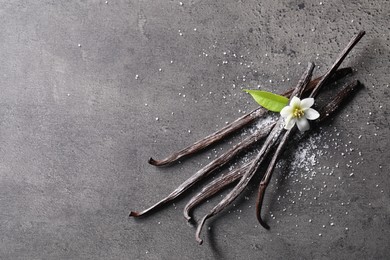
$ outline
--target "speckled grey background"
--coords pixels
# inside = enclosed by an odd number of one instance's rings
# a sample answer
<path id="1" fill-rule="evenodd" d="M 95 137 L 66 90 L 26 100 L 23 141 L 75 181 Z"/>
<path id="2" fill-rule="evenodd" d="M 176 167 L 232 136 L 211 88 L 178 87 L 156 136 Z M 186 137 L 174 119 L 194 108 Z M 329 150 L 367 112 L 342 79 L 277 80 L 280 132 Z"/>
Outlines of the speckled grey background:
<path id="1" fill-rule="evenodd" d="M 390 4 L 388 0 L 260 1 L 162 1 L 89 0 L 79 1 L 35 1 L 13 0 L 0 3 L 0 259 L 390 259 L 389 138 L 389 22 Z M 182 212 L 184 205 L 199 186 L 155 214 L 141 220 L 128 219 L 129 209 L 141 209 L 157 201 L 215 156 L 242 138 L 240 134 L 220 146 L 168 168 L 159 169 L 147 164 L 148 157 L 161 158 L 218 129 L 257 106 L 240 88 L 258 88 L 278 92 L 295 85 L 309 60 L 317 64 L 316 76 L 322 73 L 333 63 L 339 52 L 360 29 L 368 32 L 345 61 L 344 66 L 351 66 L 356 70 L 352 78 L 359 79 L 365 86 L 336 118 L 304 140 L 292 143 L 279 165 L 266 197 L 264 215 L 272 230 L 262 230 L 253 214 L 257 177 L 240 198 L 220 216 L 207 223 L 203 234 L 204 244 L 200 247 L 194 240 L 195 227 L 185 223 Z M 197 220 L 219 200 L 219 196 L 195 211 Z"/>

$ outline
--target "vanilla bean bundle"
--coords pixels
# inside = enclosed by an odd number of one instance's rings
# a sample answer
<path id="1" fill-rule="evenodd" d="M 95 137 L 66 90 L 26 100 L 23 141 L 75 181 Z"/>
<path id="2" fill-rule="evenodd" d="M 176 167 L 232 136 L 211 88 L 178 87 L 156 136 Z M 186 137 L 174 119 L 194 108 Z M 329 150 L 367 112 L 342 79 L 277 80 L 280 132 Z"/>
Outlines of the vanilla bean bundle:
<path id="1" fill-rule="evenodd" d="M 210 175 L 216 170 L 230 162 L 249 147 L 267 137 L 255 158 L 250 162 L 215 179 L 207 185 L 186 204 L 183 213 L 187 220 L 191 219 L 190 212 L 199 204 L 231 184 L 236 183 L 232 190 L 207 214 L 203 217 L 197 227 L 195 236 L 199 244 L 203 243 L 200 234 L 206 220 L 216 215 L 228 206 L 241 194 L 265 159 L 274 151 L 266 171 L 260 183 L 256 205 L 256 216 L 261 225 L 268 229 L 269 227 L 261 218 L 261 210 L 265 191 L 271 179 L 277 161 L 285 149 L 288 139 L 295 133 L 295 128 L 286 131 L 282 128 L 284 120 L 280 119 L 266 127 L 259 129 L 216 159 L 212 161 L 180 185 L 166 197 L 150 207 L 140 212 L 131 211 L 129 216 L 138 217 L 143 216 L 175 199 L 195 184 Z M 315 66 L 310 62 L 295 89 L 291 89 L 282 95 L 289 97 L 298 97 L 309 92 L 309 97 L 316 97 L 323 86 L 334 82 L 344 77 L 352 72 L 351 68 L 337 70 L 345 58 L 352 49 L 364 35 L 365 31 L 360 31 L 349 43 L 341 53 L 336 61 L 324 76 L 311 80 L 311 76 Z M 265 114 L 266 110 L 260 107 L 243 116 L 216 132 L 173 154 L 162 160 L 149 159 L 149 163 L 156 166 L 165 166 L 173 163 L 184 157 L 189 156 L 204 149 L 217 142 L 222 140 L 238 130 L 260 118 Z M 343 102 L 347 101 L 350 96 L 361 85 L 357 80 L 346 86 L 332 98 L 330 102 L 321 109 L 320 117 L 316 120 L 316 125 L 333 115 Z"/>

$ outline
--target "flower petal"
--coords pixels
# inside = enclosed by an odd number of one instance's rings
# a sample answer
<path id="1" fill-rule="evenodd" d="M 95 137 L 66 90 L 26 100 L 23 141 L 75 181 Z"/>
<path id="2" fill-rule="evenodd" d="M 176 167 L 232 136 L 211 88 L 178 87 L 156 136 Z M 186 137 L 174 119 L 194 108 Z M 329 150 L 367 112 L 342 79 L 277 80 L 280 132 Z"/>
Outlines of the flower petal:
<path id="1" fill-rule="evenodd" d="M 314 103 L 314 98 L 306 98 L 302 100 L 301 101 L 301 108 L 304 110 L 310 108 Z"/>
<path id="2" fill-rule="evenodd" d="M 301 106 L 301 102 L 300 98 L 299 98 L 295 96 L 291 99 L 290 104 L 290 106 L 294 108 L 296 107 L 300 107 Z"/>
<path id="3" fill-rule="evenodd" d="M 304 111 L 305 115 L 306 118 L 310 120 L 314 120 L 318 118 L 320 115 L 315 109 L 309 108 L 308 109 Z"/>
<path id="4" fill-rule="evenodd" d="M 288 116 L 285 122 L 285 124 L 284 128 L 288 130 L 292 128 L 295 125 L 296 119 L 292 117 L 292 115 L 291 115 L 289 116 Z"/>
<path id="5" fill-rule="evenodd" d="M 294 109 L 290 106 L 285 106 L 280 112 L 281 116 L 284 118 L 286 118 L 292 114 L 293 110 Z"/>
<path id="6" fill-rule="evenodd" d="M 297 123 L 298 129 L 303 132 L 309 130 L 310 128 L 310 126 L 308 120 L 304 117 L 302 117 L 298 119 L 296 123 Z"/>

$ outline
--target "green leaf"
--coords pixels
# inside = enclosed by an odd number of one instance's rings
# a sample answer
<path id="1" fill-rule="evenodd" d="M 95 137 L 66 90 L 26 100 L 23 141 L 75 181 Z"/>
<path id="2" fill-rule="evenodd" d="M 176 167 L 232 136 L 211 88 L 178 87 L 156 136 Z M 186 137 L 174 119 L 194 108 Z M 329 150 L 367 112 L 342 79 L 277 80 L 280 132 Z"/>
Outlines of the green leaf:
<path id="1" fill-rule="evenodd" d="M 284 107 L 288 105 L 289 101 L 289 99 L 283 96 L 275 94 L 270 92 L 257 90 L 243 90 L 246 92 L 250 94 L 258 104 L 267 109 L 274 112 L 280 112 Z"/>

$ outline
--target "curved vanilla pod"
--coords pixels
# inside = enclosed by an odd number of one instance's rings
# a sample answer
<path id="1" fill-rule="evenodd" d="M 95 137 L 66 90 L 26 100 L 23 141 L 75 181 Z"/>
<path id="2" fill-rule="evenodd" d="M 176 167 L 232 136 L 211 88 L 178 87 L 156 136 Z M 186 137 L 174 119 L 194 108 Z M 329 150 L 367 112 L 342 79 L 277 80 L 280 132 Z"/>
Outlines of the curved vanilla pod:
<path id="1" fill-rule="evenodd" d="M 327 72 L 321 79 L 317 84 L 312 91 L 310 95 L 310 97 L 316 97 L 319 91 L 327 82 L 334 74 L 346 57 L 353 48 L 362 38 L 365 34 L 365 31 L 360 31 L 357 35 L 352 38 L 348 44 L 339 55 L 335 62 Z"/>
<path id="2" fill-rule="evenodd" d="M 155 166 L 165 166 L 177 161 L 183 157 L 196 153 L 201 150 L 223 139 L 245 126 L 252 122 L 257 118 L 262 117 L 267 111 L 261 107 L 259 107 L 247 114 L 237 119 L 216 132 L 211 134 L 189 146 L 179 151 L 174 153 L 166 158 L 161 160 L 157 160 L 150 158 L 148 162 Z"/>

